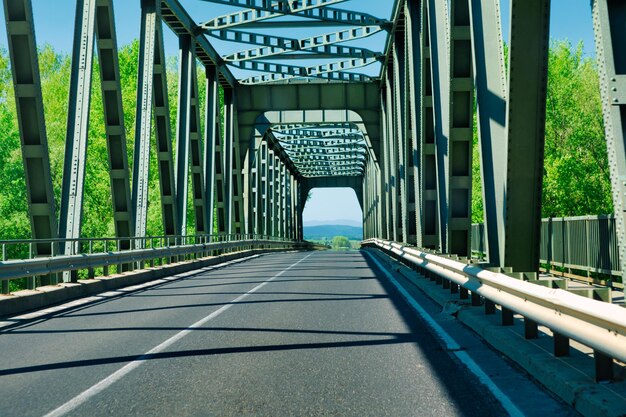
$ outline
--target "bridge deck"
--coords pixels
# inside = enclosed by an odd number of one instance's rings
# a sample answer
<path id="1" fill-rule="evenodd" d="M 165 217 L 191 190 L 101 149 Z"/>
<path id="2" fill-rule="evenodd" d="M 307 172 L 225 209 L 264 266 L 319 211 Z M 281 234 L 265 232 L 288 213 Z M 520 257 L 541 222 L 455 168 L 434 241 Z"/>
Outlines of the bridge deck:
<path id="1" fill-rule="evenodd" d="M 365 416 L 452 415 L 501 415 L 505 413 L 496 399 L 463 366 L 454 361 L 386 279 L 372 267 L 371 261 L 359 252 L 318 252 L 268 255 L 54 315 L 3 331 L 0 337 L 0 415 L 43 415 L 64 405 L 58 415 L 68 412 L 71 416 L 122 415 L 351 415 Z M 539 414 L 561 415 L 558 405 L 538 390 L 525 396 L 544 403 L 536 410 Z M 507 386 L 524 387 L 519 376 L 509 376 Z"/>

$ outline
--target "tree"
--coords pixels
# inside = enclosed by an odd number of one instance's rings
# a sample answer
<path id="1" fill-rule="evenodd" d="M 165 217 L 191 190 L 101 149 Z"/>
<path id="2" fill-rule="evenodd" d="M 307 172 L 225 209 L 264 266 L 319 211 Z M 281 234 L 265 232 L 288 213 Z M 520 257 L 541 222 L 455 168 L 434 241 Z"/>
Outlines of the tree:
<path id="1" fill-rule="evenodd" d="M 549 68 L 546 117 L 546 134 L 542 215 L 546 217 L 597 214 L 607 214 L 613 211 L 610 180 L 597 68 L 594 59 L 583 57 L 583 43 L 579 43 L 575 48 L 567 41 L 559 41 L 553 43 L 549 53 Z"/>
<path id="2" fill-rule="evenodd" d="M 350 242 L 348 238 L 344 236 L 334 236 L 332 240 L 332 248 L 335 249 L 348 249 L 351 247 Z"/>
<path id="3" fill-rule="evenodd" d="M 613 212 L 610 179 L 599 88 L 598 71 L 594 59 L 583 56 L 583 42 L 574 47 L 568 41 L 553 41 L 549 53 L 548 80 L 546 107 L 546 121 L 542 208 L 542 217 L 556 217 L 585 215 L 608 214 Z M 474 134 L 473 191 L 472 196 L 472 222 L 483 223 L 483 214 L 477 132 L 475 127 Z"/>

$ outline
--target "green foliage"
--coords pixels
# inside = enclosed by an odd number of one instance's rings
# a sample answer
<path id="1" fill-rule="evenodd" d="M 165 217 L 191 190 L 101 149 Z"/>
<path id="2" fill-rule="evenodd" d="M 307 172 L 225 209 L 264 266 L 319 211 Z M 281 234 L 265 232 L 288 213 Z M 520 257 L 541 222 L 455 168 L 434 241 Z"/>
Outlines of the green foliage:
<path id="1" fill-rule="evenodd" d="M 542 213 L 544 217 L 613 213 L 611 194 L 609 171 L 597 70 L 594 60 L 583 57 L 583 46 L 581 42 L 574 48 L 567 42 L 554 42 L 550 50 L 549 57 L 549 72 L 547 96 L 546 131 L 543 200 Z"/>
<path id="2" fill-rule="evenodd" d="M 594 59 L 583 56 L 583 43 L 573 47 L 568 41 L 554 41 L 551 46 L 549 56 L 545 143 L 542 213 L 542 217 L 556 217 L 613 213 L 613 208 L 605 138 L 597 69 Z M 476 126 L 474 132 L 474 148 L 472 210 L 472 222 L 483 223 L 483 213 L 480 177 L 480 164 Z"/>
<path id="3" fill-rule="evenodd" d="M 31 234 L 27 210 L 27 200 L 23 166 L 8 51 L 0 48 L 0 166 L 3 174 L 0 178 L 0 239 L 30 238 Z M 112 214 L 108 158 L 102 98 L 98 64 L 96 59 L 93 75 L 88 146 L 87 151 L 84 208 L 82 237 L 114 236 L 115 232 Z M 71 56 L 57 52 L 49 45 L 44 45 L 39 52 L 39 60 L 53 184 L 58 212 L 61 190 L 65 146 L 71 65 Z M 129 166 L 132 172 L 135 132 L 136 97 L 138 73 L 139 41 L 135 41 L 119 49 L 120 76 Z M 150 147 L 151 157 L 149 185 L 147 234 L 159 236 L 163 233 L 154 128 Z M 172 142 L 175 147 L 178 78 L 176 58 L 170 58 L 167 67 L 168 96 L 170 105 Z M 201 114 L 204 114 L 206 87 L 204 71 L 198 67 L 198 92 Z M 188 213 L 189 224 L 188 233 L 194 234 L 193 206 L 190 201 Z M 204 129 L 204 117 L 200 117 L 201 129 Z"/>
<path id="4" fill-rule="evenodd" d="M 347 249 L 351 248 L 350 240 L 347 237 L 343 236 L 334 236 L 332 239 L 332 244 L 331 244 L 333 249 Z"/>

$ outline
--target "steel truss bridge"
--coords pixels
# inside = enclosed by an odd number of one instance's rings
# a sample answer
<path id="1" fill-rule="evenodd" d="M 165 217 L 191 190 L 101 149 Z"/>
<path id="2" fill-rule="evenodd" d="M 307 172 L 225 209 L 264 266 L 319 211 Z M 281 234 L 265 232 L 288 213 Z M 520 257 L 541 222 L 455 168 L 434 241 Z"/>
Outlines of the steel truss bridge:
<path id="1" fill-rule="evenodd" d="M 3 0 L 32 236 L 30 240 L 0 242 L 2 246 L 27 245 L 31 259 L 0 261 L 1 292 L 8 293 L 10 280 L 26 278 L 29 290 L 50 286 L 64 287 L 69 293 L 40 304 L 12 300 L 4 315 L 82 295 L 69 291 L 83 269 L 91 277 L 161 270 L 164 277 L 186 263 L 197 268 L 208 259 L 267 251 L 306 250 L 316 248 L 303 240 L 303 210 L 310 190 L 321 187 L 354 188 L 363 212 L 364 248 L 391 256 L 491 314 L 500 314 L 503 326 L 523 319 L 525 338 L 536 339 L 540 329 L 549 329 L 555 357 L 569 354 L 571 340 L 590 348 L 597 381 L 615 380 L 616 361 L 626 362 L 626 315 L 622 307 L 553 289 L 560 284 L 539 277 L 541 209 L 550 11 L 550 0 L 511 0 L 508 57 L 505 64 L 499 0 L 389 0 L 387 17 L 369 13 L 369 2 L 338 0 L 141 0 L 140 45 L 136 109 L 123 108 L 114 0 L 77 0 L 61 199 L 55 200 L 31 0 Z M 621 273 L 626 267 L 626 1 L 591 0 L 615 214 L 615 224 Z M 86 239 L 80 234 L 85 205 L 84 191 L 92 81 L 99 75 L 102 90 L 115 236 Z M 472 261 L 471 220 L 473 129 L 479 136 L 486 262 Z M 179 41 L 177 117 L 171 131 L 164 32 L 171 31 Z M 159 177 L 161 214 L 164 236 L 146 236 L 149 175 Z M 134 149 L 128 150 L 124 114 L 135 111 Z M 150 172 L 152 146 L 158 159 L 157 172 Z M 205 103 L 200 103 L 199 83 L 206 84 Z M 211 10 L 218 6 L 231 12 L 214 17 Z M 70 413 L 69 402 L 51 415 Z M 186 236 L 188 222 L 195 228 L 194 236 Z M 193 218 L 187 218 L 188 204 L 193 204 Z"/>

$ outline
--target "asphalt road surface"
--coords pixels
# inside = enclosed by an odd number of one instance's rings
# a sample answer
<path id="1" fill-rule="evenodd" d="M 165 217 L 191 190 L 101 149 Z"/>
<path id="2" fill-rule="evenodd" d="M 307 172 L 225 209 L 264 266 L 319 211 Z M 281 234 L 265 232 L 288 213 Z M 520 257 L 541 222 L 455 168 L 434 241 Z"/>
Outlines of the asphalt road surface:
<path id="1" fill-rule="evenodd" d="M 446 349 L 371 260 L 359 251 L 347 252 L 302 252 L 265 255 L 218 269 L 200 271 L 195 275 L 19 324 L 0 332 L 0 417 L 58 415 L 85 416 L 499 416 L 508 414 L 498 398 Z M 457 337 L 468 340 L 478 359 L 490 366 L 489 374 L 505 375 L 504 392 L 526 414 L 564 416 L 573 414 L 534 385 L 461 328 Z M 532 408 L 524 411 L 525 398 L 535 398 Z M 426 310 L 436 312 L 436 307 L 421 299 Z"/>

